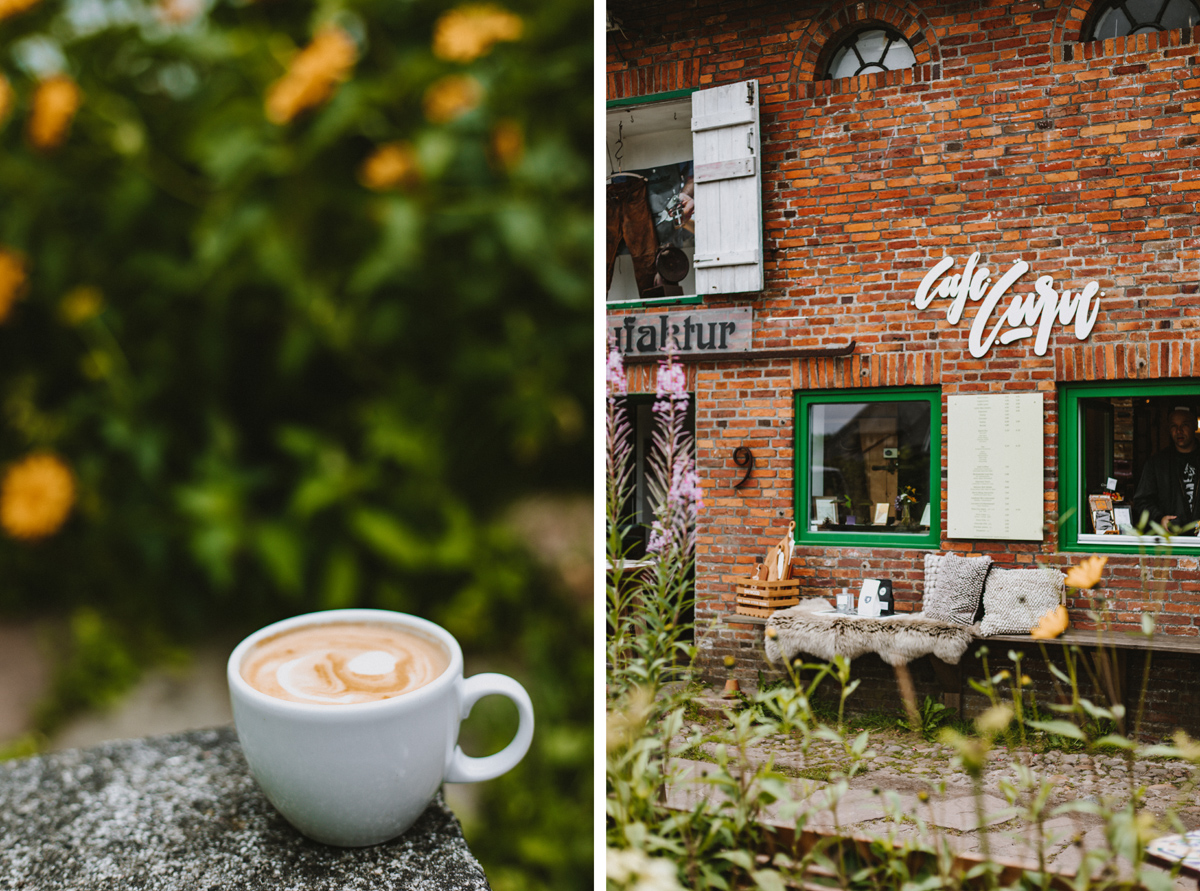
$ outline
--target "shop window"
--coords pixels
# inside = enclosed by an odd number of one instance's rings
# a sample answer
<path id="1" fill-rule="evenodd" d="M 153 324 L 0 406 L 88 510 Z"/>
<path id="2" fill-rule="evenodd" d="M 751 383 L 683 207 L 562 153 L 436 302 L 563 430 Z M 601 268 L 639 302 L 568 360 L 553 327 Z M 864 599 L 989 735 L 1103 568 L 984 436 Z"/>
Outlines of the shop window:
<path id="1" fill-rule="evenodd" d="M 938 547 L 940 536 L 940 508 L 941 426 L 940 391 L 935 388 L 891 388 L 883 390 L 811 391 L 796 394 L 797 441 L 796 502 L 798 540 L 803 543 Z"/>
<path id="2" fill-rule="evenodd" d="M 1145 527 L 1143 538 L 1136 534 L 1144 511 L 1153 520 L 1172 515 L 1171 525 L 1186 527 L 1200 516 L 1200 440 L 1196 428 L 1196 414 L 1200 409 L 1200 382 L 1170 384 L 1065 386 L 1060 393 L 1060 463 L 1061 545 L 1066 549 L 1120 551 L 1135 551 L 1149 544 L 1169 544 L 1173 549 L 1200 550 L 1195 530 L 1165 540 L 1154 538 Z"/>
<path id="3" fill-rule="evenodd" d="M 1105 4 L 1095 19 L 1091 35 L 1092 41 L 1146 33 L 1179 29 L 1196 25 L 1200 20 L 1200 8 L 1194 0 L 1119 0 L 1119 2 Z"/>
<path id="4" fill-rule="evenodd" d="M 872 28 L 854 33 L 839 46 L 831 58 L 827 78 L 839 79 L 880 72 L 912 68 L 916 63 L 915 54 L 903 36 L 890 28 Z"/>
<path id="5" fill-rule="evenodd" d="M 610 108 L 607 115 L 606 136 L 608 174 L 606 191 L 608 302 L 673 300 L 696 295 L 758 292 L 763 286 L 761 158 L 759 152 L 759 101 L 757 81 L 753 80 Z"/>

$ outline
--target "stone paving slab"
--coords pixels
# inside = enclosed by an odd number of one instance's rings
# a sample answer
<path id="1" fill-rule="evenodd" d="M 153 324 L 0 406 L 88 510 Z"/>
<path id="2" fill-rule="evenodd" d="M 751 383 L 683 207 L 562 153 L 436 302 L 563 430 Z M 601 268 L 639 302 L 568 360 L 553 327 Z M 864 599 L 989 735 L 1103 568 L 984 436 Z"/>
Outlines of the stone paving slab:
<path id="1" fill-rule="evenodd" d="M 983 826 L 991 827 L 1007 822 L 1013 818 L 1016 812 L 1005 801 L 990 795 L 983 795 L 983 815 L 980 821 L 974 796 L 968 793 L 945 797 L 939 796 L 930 800 L 928 820 L 932 824 L 942 828 L 950 828 L 962 831 L 974 831 Z"/>
<path id="2" fill-rule="evenodd" d="M 0 763 L 0 889 L 8 891 L 248 891 L 486 891 L 488 884 L 480 866 L 465 844 L 459 824 L 439 796 L 406 834 L 391 842 L 368 848 L 344 849 L 321 845 L 302 836 L 274 810 L 252 779 L 232 727 L 114 743 Z"/>
<path id="3" fill-rule="evenodd" d="M 1036 828 L 1009 806 L 1002 787 L 1019 785 L 1019 772 L 1012 762 L 1015 758 L 1052 786 L 1049 809 L 1081 799 L 1102 797 L 1117 807 L 1128 801 L 1131 783 L 1141 790 L 1140 809 L 1159 816 L 1174 810 L 1188 829 L 1200 828 L 1200 800 L 1195 769 L 1184 763 L 1160 761 L 1135 762 L 1130 769 L 1123 756 L 1051 750 L 1045 752 L 1011 751 L 1000 745 L 990 753 L 983 777 L 985 818 L 980 828 L 970 778 L 954 764 L 949 748 L 914 735 L 873 732 L 870 745 L 838 808 L 837 820 L 821 805 L 827 783 L 809 781 L 817 789 L 792 793 L 814 809 L 807 826 L 828 831 L 836 826 L 851 835 L 909 841 L 927 846 L 945 842 L 955 853 L 982 853 L 985 835 L 991 855 L 1009 862 L 1037 866 Z M 760 741 L 746 751 L 750 767 L 769 761 L 784 772 L 805 770 L 832 780 L 849 769 L 849 761 L 843 747 L 819 741 L 805 748 L 800 739 L 783 736 Z M 1085 850 L 1105 850 L 1102 820 L 1094 815 L 1071 813 L 1054 817 L 1044 823 L 1046 860 L 1057 873 L 1072 874 L 1080 867 Z M 702 733 L 707 741 L 700 748 L 712 755 L 726 724 L 724 712 L 731 704 L 712 701 L 700 706 L 700 722 L 686 727 L 684 735 Z M 1197 891 L 1196 880 L 1181 878 L 1174 883 L 1178 891 Z M 787 817 L 778 806 L 768 810 L 768 821 Z M 692 796 L 693 805 L 701 793 L 676 791 L 672 794 Z M 896 802 L 889 812 L 887 797 Z"/>

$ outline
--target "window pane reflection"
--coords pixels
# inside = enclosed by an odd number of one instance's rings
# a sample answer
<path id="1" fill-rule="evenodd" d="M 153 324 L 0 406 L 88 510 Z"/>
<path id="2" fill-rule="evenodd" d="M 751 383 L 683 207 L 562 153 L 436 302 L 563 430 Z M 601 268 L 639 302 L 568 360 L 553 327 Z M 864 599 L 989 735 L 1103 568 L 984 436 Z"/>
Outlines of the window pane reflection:
<path id="1" fill-rule="evenodd" d="M 1171 425 L 1179 410 L 1191 411 L 1193 418 L 1200 403 L 1200 393 L 1180 395 L 1141 397 L 1130 395 L 1080 398 L 1078 402 L 1079 457 L 1079 530 L 1081 534 L 1129 534 L 1138 523 L 1143 509 L 1151 510 L 1153 520 L 1167 511 L 1178 517 L 1175 525 L 1187 525 L 1200 505 L 1200 496 L 1192 490 L 1183 494 L 1191 504 L 1181 505 L 1174 500 L 1174 488 L 1187 486 L 1182 473 L 1167 467 L 1162 471 L 1168 478 L 1165 484 L 1142 487 L 1143 477 L 1151 472 L 1151 459 L 1158 454 L 1158 462 L 1173 460 L 1178 451 L 1172 435 Z M 1142 502 L 1138 500 L 1139 487 L 1142 491 Z"/>
<path id="2" fill-rule="evenodd" d="M 809 406 L 809 493 L 806 522 L 810 531 L 899 532 L 929 532 L 931 424 L 930 405 L 924 400 L 814 404 Z"/>

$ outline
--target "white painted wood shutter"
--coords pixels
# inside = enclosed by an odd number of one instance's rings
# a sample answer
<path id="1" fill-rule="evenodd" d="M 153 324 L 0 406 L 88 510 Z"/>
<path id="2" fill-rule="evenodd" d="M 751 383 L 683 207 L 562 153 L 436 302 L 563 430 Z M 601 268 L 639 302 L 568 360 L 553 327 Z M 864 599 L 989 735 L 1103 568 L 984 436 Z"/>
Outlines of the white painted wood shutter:
<path id="1" fill-rule="evenodd" d="M 756 79 L 694 92 L 692 99 L 692 121 L 695 193 L 696 243 L 694 262 L 698 294 L 712 294 L 761 291 L 763 287 L 762 202 L 758 84 Z"/>

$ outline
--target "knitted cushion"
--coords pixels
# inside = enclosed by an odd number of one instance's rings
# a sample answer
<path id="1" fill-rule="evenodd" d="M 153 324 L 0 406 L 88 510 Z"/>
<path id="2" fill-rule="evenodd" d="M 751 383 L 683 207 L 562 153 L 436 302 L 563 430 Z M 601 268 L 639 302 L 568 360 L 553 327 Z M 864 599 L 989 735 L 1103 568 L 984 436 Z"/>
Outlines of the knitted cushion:
<path id="1" fill-rule="evenodd" d="M 1028 633 L 1046 613 L 1056 609 L 1060 604 L 1064 593 L 1065 577 L 1062 572 L 1045 568 L 1025 569 L 995 569 L 989 576 L 984 594 L 984 615 L 979 632 L 984 636 L 1009 633 Z"/>
<path id="2" fill-rule="evenodd" d="M 923 602 L 928 603 L 937 602 L 937 571 L 943 555 L 933 554 L 926 554 L 924 558 L 924 579 Z"/>
<path id="3" fill-rule="evenodd" d="M 922 608 L 926 617 L 964 625 L 973 624 L 983 591 L 985 582 L 992 560 L 987 556 L 967 558 L 951 553 L 943 556 L 933 562 L 932 591 L 929 577 L 930 559 L 926 556 L 927 579 Z"/>

